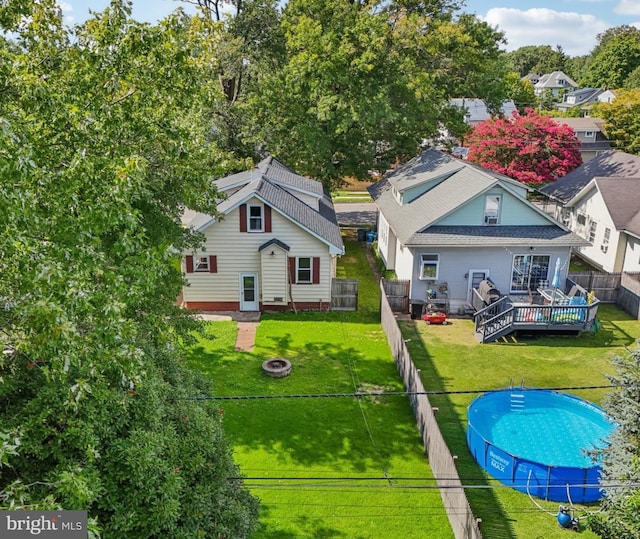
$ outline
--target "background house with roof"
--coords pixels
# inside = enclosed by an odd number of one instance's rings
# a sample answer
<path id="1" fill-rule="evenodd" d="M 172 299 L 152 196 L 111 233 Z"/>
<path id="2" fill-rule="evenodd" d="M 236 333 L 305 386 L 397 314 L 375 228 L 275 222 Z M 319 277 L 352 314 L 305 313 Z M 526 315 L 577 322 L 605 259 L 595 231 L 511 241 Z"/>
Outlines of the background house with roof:
<path id="1" fill-rule="evenodd" d="M 528 188 L 522 183 L 436 150 L 427 150 L 368 188 L 378 208 L 378 247 L 380 256 L 387 269 L 395 271 L 398 279 L 410 281 L 410 299 L 414 301 L 424 300 L 431 289 L 446 290 L 450 310 L 455 311 L 465 307 L 471 301 L 473 289 L 483 280 L 489 278 L 502 294 L 527 296 L 551 280 L 556 261 L 560 261 L 560 280 L 565 281 L 571 248 L 587 243 L 527 200 Z"/>
<path id="2" fill-rule="evenodd" d="M 588 245 L 576 247 L 576 252 L 596 267 L 608 272 L 640 272 L 640 196 L 640 157 L 622 152 L 608 151 L 577 168 L 565 176 L 539 189 L 547 198 L 549 211 L 563 224 L 588 241 Z"/>
<path id="3" fill-rule="evenodd" d="M 565 112 L 578 106 L 585 114 L 594 104 L 598 103 L 598 96 L 606 90 L 601 89 L 587 88 L 581 88 L 567 93 L 562 96 L 562 102 L 558 103 L 556 107 L 557 109 Z"/>
<path id="4" fill-rule="evenodd" d="M 583 163 L 587 162 L 606 151 L 610 150 L 611 146 L 609 141 L 603 132 L 603 120 L 599 118 L 586 117 L 580 118 L 565 117 L 561 118 L 552 118 L 554 122 L 560 125 L 566 125 L 573 129 L 574 133 L 580 144 L 580 151 Z"/>
<path id="5" fill-rule="evenodd" d="M 232 310 L 236 311 L 285 310 L 294 307 L 301 309 L 328 309 L 331 303 L 331 280 L 335 277 L 337 257 L 344 254 L 344 247 L 331 197 L 319 182 L 300 176 L 274 158 L 270 157 L 257 164 L 255 168 L 214 181 L 222 197 L 218 205 L 219 216 L 191 212 L 185 213 L 185 224 L 205 236 L 203 249 L 184 253 L 183 268 L 186 282 L 183 288 L 183 305 L 188 308 L 210 311 Z"/>
<path id="6" fill-rule="evenodd" d="M 547 74 L 543 74 L 534 85 L 534 91 L 535 95 L 540 97 L 549 94 L 558 97 L 563 90 L 573 91 L 579 87 L 577 83 L 562 71 L 554 71 Z"/>
<path id="7" fill-rule="evenodd" d="M 491 113 L 482 99 L 476 98 L 453 98 L 449 100 L 449 104 L 465 112 L 464 120 L 467 125 L 473 126 L 492 117 Z M 500 113 L 506 117 L 511 118 L 514 111 L 518 110 L 513 100 L 504 100 L 500 108 Z"/>

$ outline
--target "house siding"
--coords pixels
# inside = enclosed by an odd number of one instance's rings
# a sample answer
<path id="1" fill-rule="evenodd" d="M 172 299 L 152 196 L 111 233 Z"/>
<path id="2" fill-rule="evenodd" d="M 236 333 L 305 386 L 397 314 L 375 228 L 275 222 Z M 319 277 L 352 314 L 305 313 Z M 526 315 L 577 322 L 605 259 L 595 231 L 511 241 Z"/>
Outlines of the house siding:
<path id="1" fill-rule="evenodd" d="M 510 294 L 511 274 L 514 254 L 524 254 L 549 255 L 550 261 L 548 280 L 551 281 L 557 258 L 561 260 L 561 281 L 564 282 L 568 271 L 568 263 L 570 256 L 570 249 L 566 247 L 558 248 L 536 248 L 533 252 L 526 247 L 509 249 L 498 247 L 488 247 L 484 248 L 451 248 L 415 249 L 413 258 L 415 262 L 412 268 L 414 277 L 411 284 L 410 299 L 425 300 L 427 289 L 432 287 L 433 281 L 419 279 L 421 259 L 423 253 L 439 254 L 439 269 L 438 282 L 446 282 L 448 286 L 448 296 L 450 304 L 450 310 L 455 312 L 459 307 L 466 305 L 470 270 L 488 270 L 491 279 L 502 294 Z"/>
<path id="2" fill-rule="evenodd" d="M 625 247 L 623 272 L 640 272 L 640 240 L 631 236 L 627 236 L 627 241 Z"/>
<path id="3" fill-rule="evenodd" d="M 288 253 L 277 247 L 264 249 L 261 253 L 261 296 L 263 305 L 286 305 L 288 299 L 287 280 L 287 274 L 288 268 L 287 263 L 288 257 Z"/>
<path id="4" fill-rule="evenodd" d="M 484 225 L 485 195 L 500 195 L 502 198 L 499 219 L 499 225 L 521 225 L 525 223 L 528 225 L 548 225 L 549 223 L 547 219 L 525 203 L 520 199 L 503 189 L 496 188 L 490 190 L 459 208 L 454 212 L 440 220 L 435 224 L 444 226 L 459 225 Z"/>
<path id="5" fill-rule="evenodd" d="M 396 264 L 395 265 L 395 269 L 396 275 L 399 280 L 412 280 L 414 276 L 413 270 L 414 266 L 414 262 L 412 250 L 406 247 L 403 247 L 400 242 L 396 242 L 395 257 Z"/>
<path id="6" fill-rule="evenodd" d="M 397 242 L 394 234 L 382 213 L 378 212 L 378 250 L 387 270 L 395 270 L 396 262 L 396 255 L 395 251 Z"/>
<path id="7" fill-rule="evenodd" d="M 287 276 L 286 265 L 278 267 L 275 260 L 263 269 L 263 256 L 258 250 L 261 245 L 273 238 L 280 240 L 292 249 L 286 255 L 296 257 L 320 257 L 320 284 L 292 285 L 291 289 L 294 303 L 302 303 L 308 302 L 317 305 L 319 301 L 330 302 L 331 292 L 331 280 L 335 273 L 335 263 L 327 245 L 284 217 L 276 211 L 272 211 L 272 233 L 240 233 L 238 224 L 240 219 L 240 209 L 236 208 L 219 221 L 204 231 L 206 237 L 205 252 L 217 255 L 217 274 L 189 273 L 186 277 L 190 286 L 184 286 L 183 299 L 187 307 L 202 308 L 195 305 L 238 305 L 240 294 L 239 273 L 254 272 L 258 274 L 258 287 L 261 302 L 265 299 L 273 302 L 273 297 L 280 297 L 283 279 Z M 280 278 L 275 272 L 279 267 L 284 275 Z M 254 198 L 246 202 L 250 204 L 259 202 Z M 277 252 L 283 253 L 278 247 Z"/>
<path id="8" fill-rule="evenodd" d="M 621 234 L 616 228 L 600 193 L 594 187 L 571 210 L 569 227 L 577 234 L 588 240 L 592 221 L 597 223 L 596 234 L 592 245 L 577 248 L 577 252 L 597 266 L 608 272 L 621 271 L 622 255 L 624 251 L 624 245 L 620 250 Z M 607 253 L 603 252 L 601 248 L 606 227 L 611 230 Z M 586 218 L 586 222 L 583 226 L 578 223 L 578 216 L 582 212 Z"/>

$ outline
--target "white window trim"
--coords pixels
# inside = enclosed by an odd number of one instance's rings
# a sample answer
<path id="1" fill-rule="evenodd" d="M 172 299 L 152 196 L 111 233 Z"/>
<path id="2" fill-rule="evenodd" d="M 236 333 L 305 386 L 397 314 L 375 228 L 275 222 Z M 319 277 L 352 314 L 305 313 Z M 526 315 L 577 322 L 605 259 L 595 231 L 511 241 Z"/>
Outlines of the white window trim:
<path id="1" fill-rule="evenodd" d="M 247 231 L 251 233 L 252 232 L 258 233 L 259 232 L 264 232 L 264 206 L 257 204 L 247 204 Z M 252 208 L 258 208 L 260 211 L 260 228 L 252 228 L 252 219 L 257 219 L 257 217 L 252 217 L 251 212 Z"/>
<path id="2" fill-rule="evenodd" d="M 595 238 L 596 240 L 598 222 L 594 220 L 593 219 L 589 225 L 588 234 L 588 241 L 592 242 L 592 244 L 595 244 Z"/>
<path id="3" fill-rule="evenodd" d="M 209 256 L 204 256 L 194 255 L 193 270 L 195 272 L 209 272 L 210 269 L 209 264 Z"/>
<path id="4" fill-rule="evenodd" d="M 607 227 L 605 227 L 601 244 L 601 251 L 606 254 L 608 251 L 609 244 L 610 242 L 611 228 Z"/>
<path id="5" fill-rule="evenodd" d="M 502 198 L 502 195 L 485 195 L 485 201 L 483 221 L 485 225 L 493 226 L 499 223 Z M 497 209 L 494 216 L 492 212 L 488 212 L 488 203 L 490 199 L 497 201 Z"/>
<path id="6" fill-rule="evenodd" d="M 313 257 L 296 257 L 296 284 L 309 284 L 313 283 Z M 300 270 L 309 272 L 309 280 L 300 280 Z M 309 261 L 309 268 L 300 268 L 300 259 L 304 259 Z"/>
<path id="7" fill-rule="evenodd" d="M 547 268 L 547 277 L 546 281 L 550 281 L 550 274 L 552 270 L 550 265 L 551 263 L 551 254 L 541 253 L 532 254 L 528 253 L 514 253 L 512 259 L 512 263 L 509 287 L 509 293 L 516 294 L 527 293 L 529 290 L 519 289 L 513 288 L 514 281 L 513 278 L 513 274 L 515 266 L 515 261 L 516 257 L 530 257 L 531 259 L 534 257 L 547 257 L 548 261 Z M 528 284 L 531 285 L 530 279 L 531 273 L 531 268 L 529 268 L 528 271 L 529 280 Z M 545 281 L 545 279 L 541 279 L 540 281 Z"/>
<path id="8" fill-rule="evenodd" d="M 419 280 L 438 280 L 439 274 L 439 269 L 440 259 L 438 253 L 422 253 L 420 257 L 420 271 Z M 435 276 L 424 276 L 424 272 L 425 262 L 429 262 L 428 266 L 435 266 Z M 425 261 L 425 256 L 429 256 L 436 257 L 435 261 L 431 260 Z"/>

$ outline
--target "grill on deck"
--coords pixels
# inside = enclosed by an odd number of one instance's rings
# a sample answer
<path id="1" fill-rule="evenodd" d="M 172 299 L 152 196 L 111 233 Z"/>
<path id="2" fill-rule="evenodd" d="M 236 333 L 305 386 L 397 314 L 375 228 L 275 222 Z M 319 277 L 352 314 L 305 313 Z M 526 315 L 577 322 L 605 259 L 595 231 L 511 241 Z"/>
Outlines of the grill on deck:
<path id="1" fill-rule="evenodd" d="M 499 291 L 491 281 L 486 279 L 481 281 L 478 286 L 478 293 L 482 299 L 485 305 L 489 305 L 495 302 L 499 299 L 501 295 Z"/>

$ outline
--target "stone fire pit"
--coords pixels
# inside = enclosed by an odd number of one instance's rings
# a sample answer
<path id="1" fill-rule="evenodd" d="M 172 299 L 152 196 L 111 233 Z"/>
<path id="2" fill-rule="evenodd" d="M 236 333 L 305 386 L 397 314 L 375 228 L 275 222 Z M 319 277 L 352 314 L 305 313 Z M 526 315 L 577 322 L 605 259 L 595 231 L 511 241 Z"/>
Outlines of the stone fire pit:
<path id="1" fill-rule="evenodd" d="M 289 375 L 291 371 L 292 367 L 291 363 L 287 360 L 283 358 L 275 358 L 273 359 L 267 360 L 262 363 L 262 371 L 267 375 L 271 377 L 284 377 Z"/>

